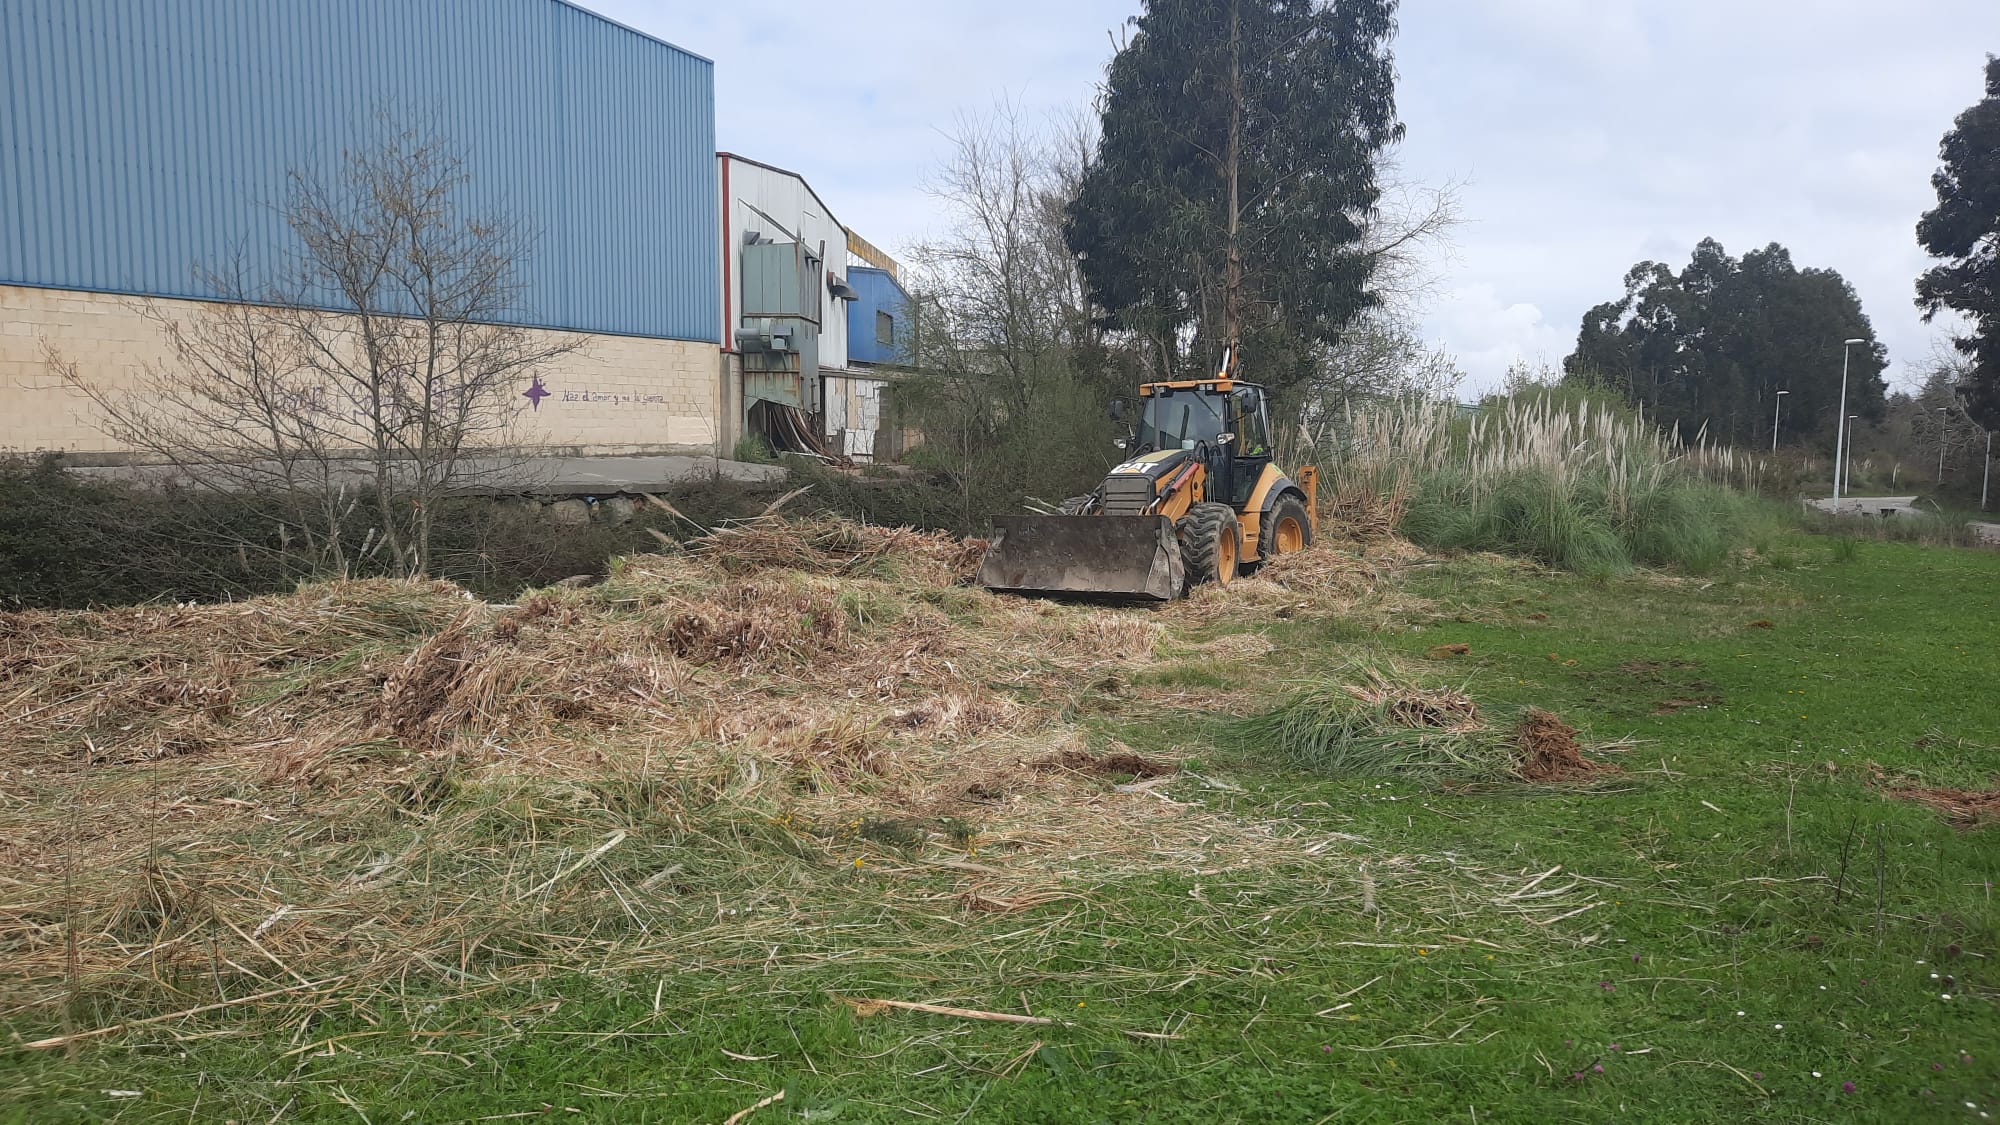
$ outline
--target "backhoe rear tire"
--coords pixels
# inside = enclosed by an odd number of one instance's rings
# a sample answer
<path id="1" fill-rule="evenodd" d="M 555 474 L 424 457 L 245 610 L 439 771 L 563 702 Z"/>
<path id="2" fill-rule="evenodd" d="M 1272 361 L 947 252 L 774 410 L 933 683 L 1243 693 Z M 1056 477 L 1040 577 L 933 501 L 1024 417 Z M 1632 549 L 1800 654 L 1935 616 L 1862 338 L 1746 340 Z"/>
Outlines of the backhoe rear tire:
<path id="1" fill-rule="evenodd" d="M 1267 562 L 1284 554 L 1294 553 L 1310 545 L 1312 538 L 1312 527 L 1305 504 L 1295 496 L 1287 496 L 1277 502 L 1261 522 L 1259 537 L 1259 562 Z"/>
<path id="2" fill-rule="evenodd" d="M 1211 581 L 1227 586 L 1237 576 L 1242 544 L 1240 525 L 1235 511 L 1228 504 L 1205 502 L 1193 506 L 1179 524 L 1179 536 L 1189 586 Z"/>

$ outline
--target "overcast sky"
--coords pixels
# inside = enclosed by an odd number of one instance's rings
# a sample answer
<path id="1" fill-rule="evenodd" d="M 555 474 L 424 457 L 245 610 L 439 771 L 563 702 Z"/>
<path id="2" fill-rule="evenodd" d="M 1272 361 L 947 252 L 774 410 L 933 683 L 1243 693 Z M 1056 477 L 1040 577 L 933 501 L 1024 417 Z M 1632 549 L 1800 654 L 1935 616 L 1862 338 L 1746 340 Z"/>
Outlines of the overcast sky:
<path id="1" fill-rule="evenodd" d="M 1892 383 L 1928 358 L 1937 327 L 1922 325 L 1912 303 L 1913 281 L 1927 261 L 1914 243 L 1914 222 L 1935 201 L 1928 184 L 1941 134 L 1981 94 L 1984 54 L 2000 51 L 2000 0 L 1408 0 L 1395 43 L 1399 109 L 1409 133 L 1398 157 L 1408 179 L 1430 184 L 1461 180 L 1462 223 L 1436 264 L 1438 286 L 1426 316 L 1426 333 L 1458 357 L 1472 392 L 1495 385 L 1513 361 L 1560 366 L 1588 306 L 1618 296 L 1625 270 L 1644 258 L 1684 265 L 1696 240 L 1714 235 L 1735 255 L 1777 240 L 1799 265 L 1837 268 L 1855 287 L 1892 359 Z M 984 111 L 1006 98 L 1031 117 L 1088 104 L 1112 51 L 1111 35 L 1138 9 L 1138 0 L 849 0 L 833 7 L 775 0 L 583 0 L 590 8 L 715 60 L 719 146 L 803 173 L 842 222 L 893 253 L 939 222 L 923 185 L 937 165 L 956 115 Z"/>

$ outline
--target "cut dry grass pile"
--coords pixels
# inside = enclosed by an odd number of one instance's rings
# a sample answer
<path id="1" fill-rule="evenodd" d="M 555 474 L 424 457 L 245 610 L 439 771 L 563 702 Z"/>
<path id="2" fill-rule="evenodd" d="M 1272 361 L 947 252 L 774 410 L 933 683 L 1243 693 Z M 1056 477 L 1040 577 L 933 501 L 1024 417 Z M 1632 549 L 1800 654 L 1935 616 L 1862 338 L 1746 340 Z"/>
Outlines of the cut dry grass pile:
<path id="1" fill-rule="evenodd" d="M 1428 604 L 1402 591 L 1395 579 L 1397 572 L 1422 554 L 1405 540 L 1383 537 L 1363 543 L 1318 542 L 1298 552 L 1273 559 L 1258 567 L 1253 577 L 1240 578 L 1226 587 L 1208 584 L 1196 587 L 1187 598 L 1170 604 L 1161 612 L 1176 625 L 1195 625 L 1247 616 L 1337 615 L 1381 619 L 1418 612 Z"/>
<path id="2" fill-rule="evenodd" d="M 1514 737 L 1520 777 L 1531 782 L 1554 783 L 1585 780 L 1620 771 L 1613 765 L 1584 758 L 1576 736 L 1578 732 L 1558 715 L 1540 708 L 1527 708 L 1516 727 Z"/>
<path id="3" fill-rule="evenodd" d="M 0 842 L 0 948 L 12 1011 L 92 995 L 166 1002 L 339 978 L 342 996 L 447 981 L 520 979 L 564 970 L 681 963 L 739 935 L 719 916 L 719 901 L 792 901 L 835 866 L 882 879 L 964 872 L 952 894 L 983 904 L 1040 902 L 1086 858 L 1095 877 L 1187 865 L 1213 871 L 1280 861 L 1268 830 L 1109 783 L 1109 775 L 1155 776 L 1172 762 L 1094 754 L 1065 714 L 1106 675 L 1147 663 L 1177 615 L 994 596 L 965 586 L 981 545 L 917 532 L 770 518 L 718 532 L 684 552 L 626 559 L 600 587 L 538 591 L 514 606 L 485 605 L 446 583 L 340 582 L 236 604 L 0 615 L 0 800 L 11 826 Z M 1283 604 L 1327 605 L 1353 586 L 1294 562 Z M 1255 618 L 1276 603 L 1249 598 L 1234 609 Z"/>
<path id="4" fill-rule="evenodd" d="M 1319 530 L 1324 539 L 1346 539 L 1364 543 L 1388 542 L 1395 540 L 1395 530 L 1407 508 L 1409 480 L 1389 481 L 1386 487 L 1380 488 L 1350 483 L 1328 489 L 1325 494 L 1326 517 Z"/>
<path id="5" fill-rule="evenodd" d="M 2000 789 L 1974 790 L 1943 787 L 1912 787 L 1904 786 L 1885 789 L 1890 796 L 1923 804 L 1936 810 L 1955 826 L 1966 829 L 1982 828 L 2000 824 Z"/>
<path id="6" fill-rule="evenodd" d="M 905 580 L 924 585 L 940 586 L 971 583 L 986 549 L 987 542 L 901 527 L 891 528 L 828 519 L 809 521 L 772 520 L 755 521 L 719 529 L 691 545 L 692 552 L 713 560 L 724 572 L 739 575 L 770 568 L 831 575 L 863 575 Z"/>
<path id="7" fill-rule="evenodd" d="M 1278 708 L 1236 723 L 1234 735 L 1241 749 L 1304 770 L 1337 776 L 1404 773 L 1474 780 L 1518 779 L 1543 784 L 1582 781 L 1617 772 L 1616 767 L 1583 758 L 1576 730 L 1552 712 L 1529 707 L 1509 733 L 1496 731 L 1464 691 L 1436 684 L 1392 663 L 1357 663 L 1339 677 L 1306 683 Z"/>

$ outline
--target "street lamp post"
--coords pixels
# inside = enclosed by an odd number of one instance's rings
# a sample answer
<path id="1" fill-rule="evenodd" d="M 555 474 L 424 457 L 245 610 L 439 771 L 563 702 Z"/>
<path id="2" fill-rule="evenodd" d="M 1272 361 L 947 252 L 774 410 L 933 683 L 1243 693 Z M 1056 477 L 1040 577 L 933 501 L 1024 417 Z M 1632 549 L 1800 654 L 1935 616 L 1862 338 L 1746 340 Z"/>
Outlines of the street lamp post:
<path id="1" fill-rule="evenodd" d="M 1841 498 L 1840 481 L 1842 460 L 1844 453 L 1845 423 L 1846 414 L 1845 403 L 1852 346 L 1867 342 L 1859 338 L 1845 340 L 1843 344 L 1843 370 L 1840 400 L 1837 416 L 1837 433 L 1834 472 L 1833 508 L 1836 515 L 1839 511 L 1839 502 Z"/>
<path id="2" fill-rule="evenodd" d="M 1982 478 L 1981 511 L 1987 510 L 1988 492 L 1992 458 L 1992 431 L 1988 431 L 1986 435 L 1986 447 Z"/>
<path id="3" fill-rule="evenodd" d="M 1939 425 L 1940 429 L 1939 442 L 1939 456 L 1936 483 L 1941 485 L 1946 445 L 1946 429 L 1945 420 L 1941 419 Z M 1935 410 L 1942 415 L 1949 415 L 1949 409 L 1945 407 L 1940 407 Z"/>
<path id="4" fill-rule="evenodd" d="M 1987 510 L 1988 494 L 1992 457 L 1992 431 L 1988 431 L 1986 435 L 1986 444 L 1985 457 L 1982 474 L 1981 511 Z"/>
<path id="5" fill-rule="evenodd" d="M 1779 421 L 1782 405 L 1782 397 L 1790 393 L 1788 390 L 1777 390 L 1775 398 L 1772 449 L 1774 455 L 1777 450 L 1779 431 Z"/>
<path id="6" fill-rule="evenodd" d="M 1863 418 L 1858 414 L 1848 414 L 1848 469 L 1842 478 L 1848 482 L 1848 494 L 1854 494 L 1854 423 Z"/>
<path id="7" fill-rule="evenodd" d="M 1845 466 L 1842 476 L 1846 490 L 1851 496 L 1852 490 L 1851 472 L 1854 441 L 1852 431 L 1852 423 L 1858 419 L 1859 415 L 1848 415 L 1845 422 L 1847 428 L 1846 441 L 1846 457 Z"/>

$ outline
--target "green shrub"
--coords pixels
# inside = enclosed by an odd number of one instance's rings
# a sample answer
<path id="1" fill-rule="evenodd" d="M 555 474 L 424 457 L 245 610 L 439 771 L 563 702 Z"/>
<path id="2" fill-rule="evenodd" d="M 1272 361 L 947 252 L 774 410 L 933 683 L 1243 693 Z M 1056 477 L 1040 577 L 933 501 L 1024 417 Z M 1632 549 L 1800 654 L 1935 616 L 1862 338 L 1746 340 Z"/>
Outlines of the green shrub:
<path id="1" fill-rule="evenodd" d="M 763 464 L 776 464 L 778 458 L 764 437 L 755 433 L 745 433 L 736 442 L 732 454 L 734 461 Z"/>
<path id="2" fill-rule="evenodd" d="M 288 543 L 274 514 L 282 506 L 255 498 L 177 490 L 143 491 L 122 483 L 86 477 L 68 470 L 58 454 L 0 459 L 0 608 L 81 608 L 159 600 L 213 600 L 287 590 L 312 570 Z"/>
<path id="3" fill-rule="evenodd" d="M 1749 483 L 1762 468 L 1752 459 L 1699 442 L 1689 447 L 1597 393 L 1574 388 L 1531 388 L 1515 395 L 1488 398 L 1470 420 L 1453 404 L 1422 402 L 1378 403 L 1349 413 L 1341 453 L 1327 469 L 1336 496 L 1379 493 L 1401 508 L 1400 531 L 1430 548 L 1491 551 L 1527 556 L 1555 567 L 1588 574 L 1611 575 L 1639 564 L 1700 573 L 1715 570 L 1750 534 L 1782 525 L 1779 507 L 1754 500 L 1732 484 Z"/>
<path id="4" fill-rule="evenodd" d="M 1962 518 L 1929 513 L 1888 517 L 1844 516 L 1838 518 L 1822 512 L 1811 512 L 1803 521 L 1804 529 L 1818 534 L 1881 542 L 1906 542 L 1937 546 L 1977 547 L 1984 544 Z"/>
<path id="5" fill-rule="evenodd" d="M 1602 509 L 1593 511 L 1588 496 L 1575 494 L 1547 475 L 1524 471 L 1510 474 L 1473 495 L 1457 500 L 1444 489 L 1420 488 L 1412 500 L 1402 528 L 1409 537 L 1424 546 L 1443 549 L 1487 550 L 1530 557 L 1552 566 L 1580 571 L 1603 567 L 1626 569 L 1630 562 Z"/>
<path id="6" fill-rule="evenodd" d="M 301 581 L 334 576 L 324 559 L 307 556 L 296 533 L 284 530 L 293 508 L 274 496 L 141 487 L 89 477 L 68 470 L 58 456 L 0 460 L 0 608 L 81 608 L 157 601 L 216 601 L 292 590 Z M 481 596 L 500 599 L 572 576 L 604 574 L 612 557 L 659 549 L 658 535 L 683 540 L 727 520 L 755 516 L 776 493 L 773 487 L 719 480 L 688 482 L 664 496 L 686 519 L 647 504 L 626 524 L 555 525 L 544 514 L 486 498 L 455 498 L 441 504 L 433 529 L 433 555 L 439 576 L 458 582 Z M 391 568 L 382 553 L 353 550 L 368 540 L 371 506 L 363 496 L 351 507 L 345 537 L 350 547 L 346 573 L 356 577 L 384 576 Z"/>

